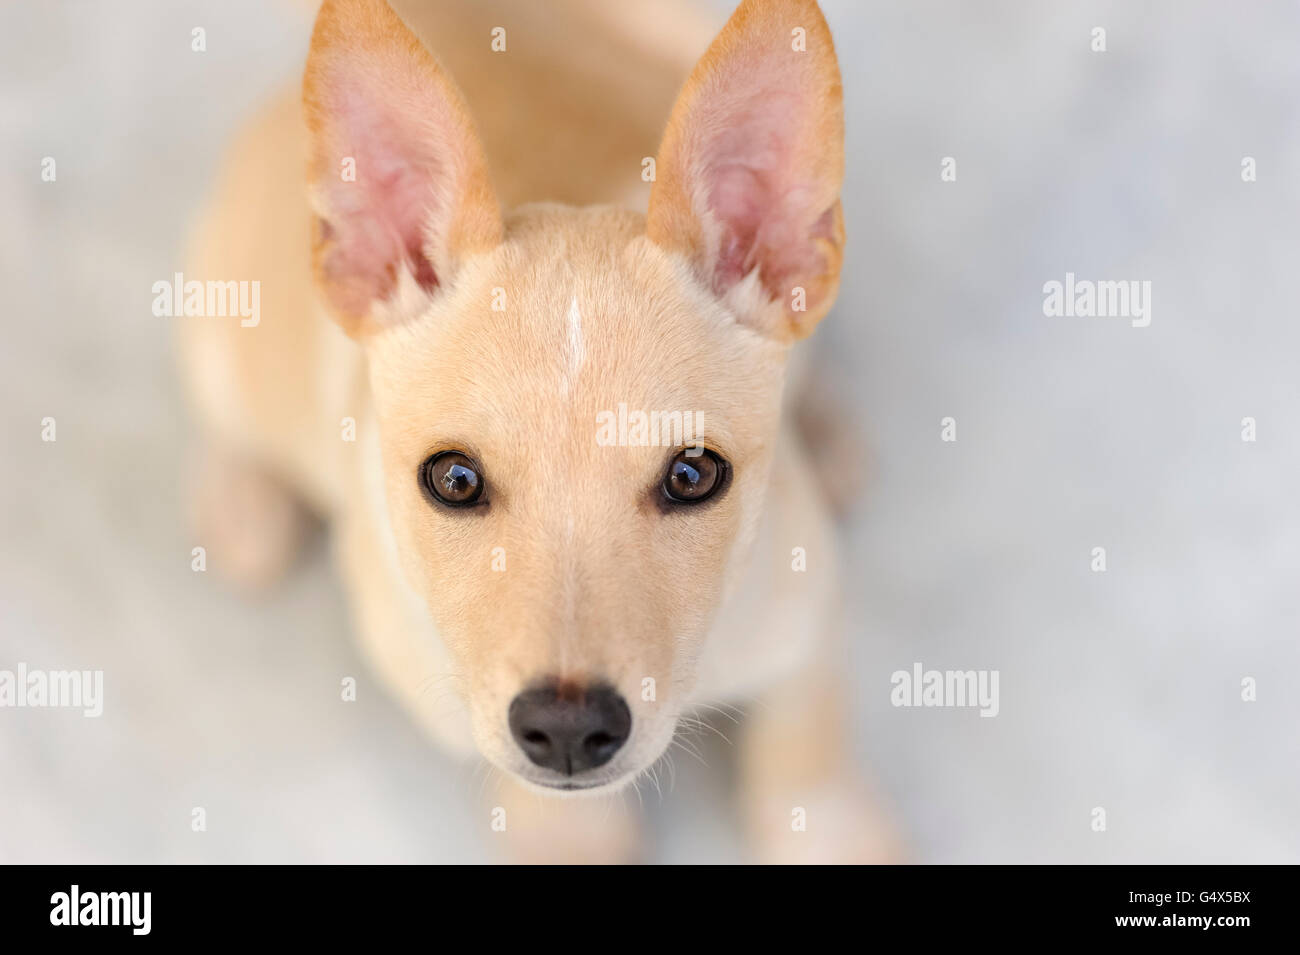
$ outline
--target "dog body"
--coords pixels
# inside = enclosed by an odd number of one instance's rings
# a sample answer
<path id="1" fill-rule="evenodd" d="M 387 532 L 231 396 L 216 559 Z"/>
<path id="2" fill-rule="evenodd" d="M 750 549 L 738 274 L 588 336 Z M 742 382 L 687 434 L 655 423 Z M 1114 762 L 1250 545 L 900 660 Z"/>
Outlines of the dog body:
<path id="1" fill-rule="evenodd" d="M 784 412 L 788 350 L 831 306 L 840 263 L 841 95 L 828 32 L 813 2 L 745 2 L 672 104 L 676 88 L 709 37 L 691 9 L 654 4 L 398 4 L 401 20 L 379 0 L 330 0 L 319 17 L 307 70 L 305 123 L 298 95 L 283 96 L 235 144 L 186 273 L 261 281 L 261 319 L 255 328 L 208 318 L 184 324 L 183 375 L 206 430 L 207 454 L 197 500 L 200 533 L 217 563 L 250 584 L 272 578 L 290 559 L 308 508 L 328 517 L 364 653 L 393 694 L 431 735 L 457 752 L 479 751 L 502 771 L 509 832 L 525 858 L 614 859 L 630 852 L 633 825 L 624 812 L 590 809 L 652 765 L 701 706 L 753 702 L 740 750 L 745 811 L 764 858 L 881 858 L 890 842 L 850 767 L 836 663 L 837 590 L 832 522 L 810 452 Z M 641 433 L 602 442 L 597 430 L 621 409 L 695 415 L 707 461 Z M 576 769 L 553 751 L 572 714 L 592 723 L 601 752 Z M 664 496 L 672 475 L 693 479 L 716 463 L 716 489 L 699 503 Z M 465 464 L 439 473 L 446 488 L 482 494 L 471 506 L 448 505 L 431 474 L 448 455 Z M 522 793 L 582 788 L 603 795 L 540 801 Z"/>

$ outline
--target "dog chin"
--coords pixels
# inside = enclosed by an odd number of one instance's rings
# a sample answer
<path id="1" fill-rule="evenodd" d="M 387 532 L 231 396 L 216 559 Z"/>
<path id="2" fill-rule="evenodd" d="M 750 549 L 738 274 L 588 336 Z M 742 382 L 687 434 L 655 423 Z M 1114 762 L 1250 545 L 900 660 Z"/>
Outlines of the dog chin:
<path id="1" fill-rule="evenodd" d="M 627 772 L 604 779 L 572 779 L 558 776 L 546 779 L 534 778 L 511 770 L 511 775 L 522 782 L 528 789 L 554 797 L 588 797 L 612 794 L 625 788 L 637 776 L 636 772 Z"/>

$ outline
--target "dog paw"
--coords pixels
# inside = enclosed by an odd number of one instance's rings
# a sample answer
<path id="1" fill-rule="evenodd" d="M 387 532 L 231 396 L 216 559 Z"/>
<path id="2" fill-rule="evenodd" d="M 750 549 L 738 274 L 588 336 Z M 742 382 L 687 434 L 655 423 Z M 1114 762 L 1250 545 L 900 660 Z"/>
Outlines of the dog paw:
<path id="1" fill-rule="evenodd" d="M 253 591 L 263 589 L 281 578 L 292 564 L 310 523 L 308 513 L 290 490 L 274 477 L 253 465 L 214 456 L 199 478 L 194 497 L 194 525 L 197 543 L 205 548 L 214 569 L 242 589 Z"/>
<path id="2" fill-rule="evenodd" d="M 863 785 L 850 781 L 827 783 L 801 790 L 793 789 L 779 794 L 771 793 L 749 799 L 746 810 L 751 847 L 757 861 L 766 864 L 894 864 L 906 861 L 899 836 L 891 822 Z"/>
<path id="3" fill-rule="evenodd" d="M 641 820 L 638 813 L 614 797 L 553 797 L 523 790 L 512 783 L 499 797 L 501 804 L 493 808 L 492 816 L 501 854 L 508 861 L 520 864 L 612 865 L 639 862 L 643 848 Z"/>

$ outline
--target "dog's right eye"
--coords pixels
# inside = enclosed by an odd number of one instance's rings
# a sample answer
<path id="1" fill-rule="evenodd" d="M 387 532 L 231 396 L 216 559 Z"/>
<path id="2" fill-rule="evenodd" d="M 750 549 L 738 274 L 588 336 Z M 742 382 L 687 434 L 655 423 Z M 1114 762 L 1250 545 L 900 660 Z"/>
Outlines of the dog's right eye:
<path id="1" fill-rule="evenodd" d="M 664 498 L 674 504 L 698 504 L 707 500 L 723 488 L 726 483 L 728 466 L 725 460 L 711 450 L 678 452 L 671 460 L 661 486 Z"/>
<path id="2" fill-rule="evenodd" d="M 480 502 L 484 488 L 484 482 L 478 465 L 464 453 L 457 451 L 442 451 L 428 458 L 420 468 L 420 481 L 424 490 L 439 503 L 451 507 L 467 507 Z"/>

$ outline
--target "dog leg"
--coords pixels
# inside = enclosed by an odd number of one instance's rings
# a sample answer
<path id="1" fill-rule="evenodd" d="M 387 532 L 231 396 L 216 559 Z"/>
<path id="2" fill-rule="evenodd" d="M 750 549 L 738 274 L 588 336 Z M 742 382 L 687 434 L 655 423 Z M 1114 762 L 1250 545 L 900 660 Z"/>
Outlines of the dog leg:
<path id="1" fill-rule="evenodd" d="M 215 570 L 245 590 L 261 590 L 279 580 L 290 568 L 313 519 L 293 491 L 258 462 L 217 440 L 207 446 L 194 489 L 192 504 L 196 543 L 206 549 Z"/>
<path id="2" fill-rule="evenodd" d="M 753 851 L 759 861 L 769 863 L 885 863 L 902 861 L 900 846 L 891 823 L 851 763 L 845 689 L 831 652 L 822 650 L 824 655 L 750 706 L 739 740 L 741 804 Z"/>
<path id="3" fill-rule="evenodd" d="M 517 780 L 502 776 L 488 815 L 504 856 L 514 862 L 525 864 L 621 864 L 639 862 L 642 845 L 641 820 L 635 794 L 626 791 L 602 796 L 552 796 L 529 789 Z"/>
<path id="4" fill-rule="evenodd" d="M 801 370 L 792 401 L 791 413 L 801 442 L 808 454 L 833 516 L 844 517 L 850 514 L 861 499 L 868 471 L 868 456 L 865 438 L 858 427 L 853 407 L 844 397 L 846 386 L 839 371 L 824 358 L 816 356 L 806 361 L 815 366 L 815 373 Z"/>

